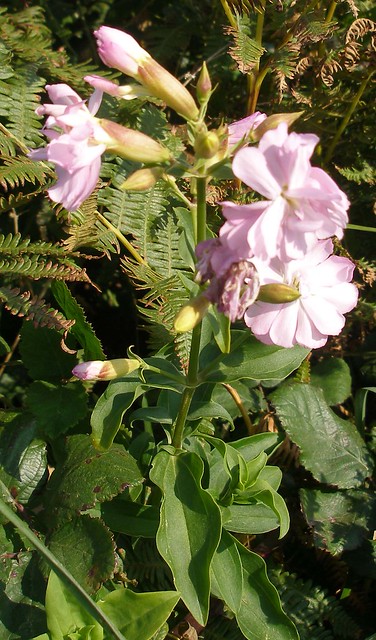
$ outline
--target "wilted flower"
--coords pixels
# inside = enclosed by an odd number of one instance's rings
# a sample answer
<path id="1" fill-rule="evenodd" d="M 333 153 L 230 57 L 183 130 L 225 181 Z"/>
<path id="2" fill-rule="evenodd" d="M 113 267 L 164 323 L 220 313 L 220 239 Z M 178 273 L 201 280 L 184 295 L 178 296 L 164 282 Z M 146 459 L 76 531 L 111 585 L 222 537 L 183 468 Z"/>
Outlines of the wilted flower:
<path id="1" fill-rule="evenodd" d="M 103 62 L 108 66 L 113 67 L 134 78 L 144 86 L 150 95 L 159 98 L 178 113 L 188 120 L 197 120 L 199 113 L 197 105 L 185 86 L 149 55 L 137 42 L 133 37 L 122 31 L 102 25 L 94 34 L 97 38 L 98 52 Z"/>
<path id="2" fill-rule="evenodd" d="M 219 311 L 224 313 L 232 322 L 243 317 L 246 310 L 256 299 L 259 289 L 259 281 L 256 269 L 250 260 L 241 258 L 227 247 L 225 242 L 214 238 L 201 242 L 196 248 L 196 254 L 198 258 L 197 269 L 197 280 L 202 283 L 210 282 L 203 294 L 209 301 L 216 304 Z"/>
<path id="3" fill-rule="evenodd" d="M 251 252 L 266 260 L 277 256 L 282 260 L 302 258 L 307 251 L 314 246 L 318 239 L 324 239 L 334 235 L 341 238 L 348 220 L 347 213 L 349 202 L 346 196 L 335 183 L 322 169 L 310 166 L 310 158 L 318 141 L 317 135 L 288 133 L 286 123 L 282 122 L 277 128 L 267 131 L 260 141 L 259 146 L 242 148 L 235 156 L 232 164 L 234 174 L 253 189 L 267 198 L 263 203 L 264 209 L 260 214 L 260 202 L 247 205 L 234 205 L 230 203 L 224 203 L 224 214 L 228 219 L 236 214 L 237 224 L 243 224 Z M 239 222 L 243 212 L 243 223 Z M 250 225 L 249 215 L 253 218 Z M 257 217 L 252 214 L 258 212 Z"/>
<path id="4" fill-rule="evenodd" d="M 259 274 L 261 284 L 284 283 L 296 289 L 299 295 L 296 300 L 280 304 L 257 301 L 246 310 L 244 317 L 246 325 L 251 328 L 254 334 L 261 342 L 288 347 L 298 344 L 311 348 L 318 348 L 325 344 L 329 335 L 338 335 L 346 322 L 343 314 L 354 308 L 357 302 L 358 292 L 354 284 L 350 283 L 355 265 L 347 258 L 331 255 L 333 247 L 331 240 L 317 242 L 314 248 L 302 260 L 293 260 L 283 264 L 277 257 L 266 263 L 257 258 L 253 259 Z"/>

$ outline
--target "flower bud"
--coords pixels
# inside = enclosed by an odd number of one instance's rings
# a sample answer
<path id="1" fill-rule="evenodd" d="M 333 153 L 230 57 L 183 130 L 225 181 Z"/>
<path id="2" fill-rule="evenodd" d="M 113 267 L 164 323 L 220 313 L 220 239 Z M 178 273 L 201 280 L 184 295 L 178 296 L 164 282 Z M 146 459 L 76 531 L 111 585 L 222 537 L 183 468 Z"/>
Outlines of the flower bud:
<path id="1" fill-rule="evenodd" d="M 134 172 L 124 181 L 120 187 L 120 189 L 125 190 L 143 191 L 152 188 L 164 173 L 163 169 L 159 167 L 154 167 L 150 168 L 143 168 Z"/>
<path id="2" fill-rule="evenodd" d="M 139 81 L 147 88 L 151 95 L 161 99 L 165 103 L 188 121 L 193 121 L 198 119 L 199 115 L 199 110 L 192 96 L 182 83 L 156 61 L 152 58 L 148 58 L 139 68 Z"/>
<path id="3" fill-rule="evenodd" d="M 170 151 L 148 136 L 138 131 L 124 127 L 121 125 L 105 119 L 99 119 L 98 123 L 106 135 L 103 140 L 97 139 L 97 142 L 103 142 L 108 150 L 130 160 L 145 163 L 154 163 L 165 162 L 170 159 Z M 97 133 L 96 138 L 100 138 Z"/>
<path id="4" fill-rule="evenodd" d="M 72 371 L 73 375 L 81 380 L 102 381 L 107 381 L 124 376 L 139 368 L 140 362 L 136 359 L 126 359 L 124 358 L 105 361 L 89 361 L 81 363 L 75 366 Z"/>
<path id="5" fill-rule="evenodd" d="M 205 61 L 202 66 L 200 74 L 197 83 L 196 88 L 197 98 L 200 104 L 206 104 L 211 96 L 212 89 L 212 85 L 209 73 Z"/>
<path id="6" fill-rule="evenodd" d="M 294 123 L 304 112 L 302 110 L 301 112 L 285 113 L 274 114 L 265 118 L 257 128 L 253 130 L 252 139 L 257 142 L 259 141 L 266 132 L 266 131 L 277 128 L 281 122 L 287 122 L 288 127 Z"/>
<path id="7" fill-rule="evenodd" d="M 220 141 L 218 136 L 215 131 L 204 131 L 206 132 L 199 133 L 194 143 L 194 148 L 196 153 L 198 157 L 208 159 L 214 157 L 218 151 L 220 146 Z"/>
<path id="8" fill-rule="evenodd" d="M 149 96 L 149 92 L 143 87 L 139 85 L 119 85 L 101 76 L 93 75 L 88 75 L 83 78 L 84 80 L 93 87 L 102 91 L 103 92 L 120 99 L 131 100 L 137 98 Z"/>
<path id="9" fill-rule="evenodd" d="M 286 284 L 282 283 L 272 283 L 270 284 L 261 285 L 257 299 L 257 301 L 265 302 L 275 304 L 279 304 L 288 303 L 297 300 L 301 295 L 297 289 Z"/>
<path id="10" fill-rule="evenodd" d="M 210 301 L 202 294 L 201 294 L 184 305 L 177 314 L 174 321 L 174 328 L 176 332 L 183 333 L 192 330 L 202 319 L 206 313 L 210 305 Z"/>
<path id="11" fill-rule="evenodd" d="M 134 78 L 139 80 L 138 71 L 140 64 L 151 57 L 137 42 L 132 36 L 120 30 L 104 26 L 101 26 L 94 34 L 97 39 L 98 53 L 102 61 L 109 67 L 113 67 Z"/>

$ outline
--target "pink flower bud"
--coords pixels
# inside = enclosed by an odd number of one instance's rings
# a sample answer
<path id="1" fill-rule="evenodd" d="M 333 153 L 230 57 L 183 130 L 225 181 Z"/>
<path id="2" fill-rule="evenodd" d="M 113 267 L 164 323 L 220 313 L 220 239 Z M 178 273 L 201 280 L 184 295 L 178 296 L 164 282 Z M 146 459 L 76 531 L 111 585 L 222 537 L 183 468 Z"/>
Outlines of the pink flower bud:
<path id="1" fill-rule="evenodd" d="M 109 67 L 113 67 L 134 78 L 139 81 L 138 70 L 141 63 L 151 57 L 137 42 L 133 37 L 128 34 L 117 29 L 102 26 L 93 34 L 97 37 L 98 53 L 102 61 Z"/>
<path id="2" fill-rule="evenodd" d="M 106 361 L 89 361 L 81 363 L 75 366 L 72 371 L 73 375 L 81 380 L 102 381 L 107 381 L 124 376 L 139 368 L 140 364 L 137 359 L 127 359 L 117 359 Z"/>
<path id="3" fill-rule="evenodd" d="M 196 89 L 197 97 L 200 104 L 206 104 L 211 96 L 212 90 L 212 85 L 209 73 L 205 61 L 202 66 L 200 74 L 197 82 Z"/>
<path id="4" fill-rule="evenodd" d="M 131 100 L 137 98 L 149 96 L 149 92 L 143 87 L 139 85 L 119 85 L 101 76 L 93 75 L 88 75 L 84 77 L 85 81 L 96 89 L 120 99 Z"/>

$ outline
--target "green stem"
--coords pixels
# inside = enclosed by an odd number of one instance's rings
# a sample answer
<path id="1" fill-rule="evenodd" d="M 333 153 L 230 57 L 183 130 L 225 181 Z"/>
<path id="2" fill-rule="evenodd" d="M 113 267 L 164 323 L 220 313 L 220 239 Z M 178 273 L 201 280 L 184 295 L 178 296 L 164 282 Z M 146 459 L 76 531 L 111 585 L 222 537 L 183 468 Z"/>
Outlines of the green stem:
<path id="1" fill-rule="evenodd" d="M 229 6 L 227 2 L 227 0 L 221 0 L 221 3 L 227 18 L 230 24 L 233 28 L 236 28 L 237 26 L 236 20 L 231 11 Z"/>
<path id="2" fill-rule="evenodd" d="M 252 114 L 256 109 L 257 102 L 261 84 L 266 74 L 265 72 L 263 75 L 261 81 L 259 80 L 260 72 L 260 59 L 258 59 L 252 71 L 249 76 L 249 94 L 247 108 L 247 114 Z M 255 40 L 260 47 L 262 47 L 262 41 L 264 22 L 265 16 L 266 0 L 262 0 L 260 9 L 257 16 L 255 36 Z"/>
<path id="3" fill-rule="evenodd" d="M 185 195 L 179 188 L 176 183 L 176 180 L 172 177 L 166 174 L 166 175 L 162 177 L 164 181 L 168 184 L 171 189 L 182 201 L 187 207 L 191 211 L 195 206 Z"/>
<path id="4" fill-rule="evenodd" d="M 187 386 L 184 390 L 175 424 L 173 430 L 173 434 L 172 443 L 175 448 L 181 448 L 184 435 L 184 429 L 189 409 L 197 384 L 201 335 L 201 323 L 192 330 L 192 337 L 187 378 Z M 195 210 L 195 216 L 194 220 L 195 226 L 195 238 L 196 244 L 206 239 L 206 193 L 207 177 L 196 177 L 197 203 Z"/>
<path id="5" fill-rule="evenodd" d="M 94 602 L 82 587 L 53 554 L 49 550 L 43 543 L 17 515 L 13 511 L 0 497 L 0 513 L 18 529 L 30 542 L 37 550 L 63 583 L 68 587 L 78 601 L 85 609 L 103 628 L 109 635 L 109 637 L 119 640 L 126 640 L 119 630 L 105 614 Z"/>
<path id="6" fill-rule="evenodd" d="M 337 0 L 332 0 L 332 1 L 328 9 L 325 19 L 325 24 L 329 24 L 332 20 L 338 3 Z"/>
<path id="7" fill-rule="evenodd" d="M 375 72 L 373 69 L 369 74 L 363 81 L 360 86 L 358 91 L 354 97 L 345 116 L 334 137 L 329 147 L 326 155 L 324 160 L 324 164 L 326 164 L 330 161 L 332 157 L 339 140 L 346 128 L 371 78 Z"/>
<path id="8" fill-rule="evenodd" d="M 104 217 L 101 213 L 97 212 L 98 219 L 110 230 L 112 231 L 117 238 L 129 252 L 139 264 L 143 265 L 147 265 L 147 263 L 123 234 L 119 229 L 114 226 L 111 222 Z"/>
<path id="9" fill-rule="evenodd" d="M 376 232 L 376 227 L 371 227 L 358 225 L 352 224 L 348 224 L 346 227 L 346 229 L 353 230 L 369 232 Z"/>

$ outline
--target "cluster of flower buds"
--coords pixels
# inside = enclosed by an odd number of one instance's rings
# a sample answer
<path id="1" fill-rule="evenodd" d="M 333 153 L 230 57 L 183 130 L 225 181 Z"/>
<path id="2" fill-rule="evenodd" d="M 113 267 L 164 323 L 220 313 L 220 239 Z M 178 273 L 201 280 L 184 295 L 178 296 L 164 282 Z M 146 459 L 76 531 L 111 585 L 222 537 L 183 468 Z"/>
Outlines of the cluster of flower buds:
<path id="1" fill-rule="evenodd" d="M 258 339 L 265 343 L 289 347 L 298 344 L 311 348 L 323 347 L 330 335 L 338 335 L 345 324 L 344 314 L 357 304 L 358 290 L 351 282 L 354 265 L 348 258 L 333 255 L 332 235 L 341 238 L 347 222 L 348 199 L 326 172 L 311 165 L 310 159 L 318 140 L 317 135 L 288 133 L 288 120 L 281 116 L 267 118 L 265 114 L 257 113 L 229 126 L 229 146 L 236 149 L 232 164 L 233 174 L 254 191 L 259 193 L 266 199 L 248 204 L 222 202 L 222 211 L 226 221 L 219 232 L 219 238 L 200 243 L 196 249 L 198 282 L 210 284 L 203 294 L 233 321 L 242 318 Z M 252 141 L 259 141 L 258 147 L 247 145 Z"/>

